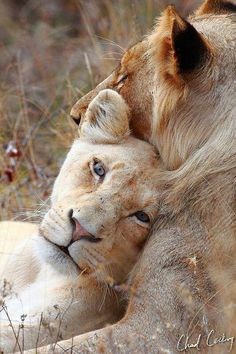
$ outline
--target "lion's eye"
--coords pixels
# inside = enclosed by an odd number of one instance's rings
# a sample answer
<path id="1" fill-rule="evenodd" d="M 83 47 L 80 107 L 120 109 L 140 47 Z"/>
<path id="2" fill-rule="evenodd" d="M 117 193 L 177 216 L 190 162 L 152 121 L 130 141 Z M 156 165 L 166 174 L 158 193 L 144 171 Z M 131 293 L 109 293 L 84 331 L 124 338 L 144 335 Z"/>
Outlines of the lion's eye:
<path id="1" fill-rule="evenodd" d="M 133 215 L 140 221 L 144 223 L 148 223 L 150 222 L 150 218 L 149 217 L 146 213 L 142 211 L 139 211 L 134 214 Z"/>
<path id="2" fill-rule="evenodd" d="M 125 82 L 128 77 L 128 75 L 123 75 L 117 83 L 117 85 L 123 84 Z"/>
<path id="3" fill-rule="evenodd" d="M 105 176 L 105 170 L 101 162 L 95 162 L 93 165 L 93 170 L 95 174 L 102 178 L 103 177 Z"/>

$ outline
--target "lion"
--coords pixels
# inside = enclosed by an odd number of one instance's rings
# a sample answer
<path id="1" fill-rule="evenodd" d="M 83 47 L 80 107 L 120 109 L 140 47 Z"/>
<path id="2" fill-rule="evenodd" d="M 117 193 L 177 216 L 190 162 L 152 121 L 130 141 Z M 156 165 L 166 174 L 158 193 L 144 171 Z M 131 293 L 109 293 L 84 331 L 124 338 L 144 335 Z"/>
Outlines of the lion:
<path id="1" fill-rule="evenodd" d="M 91 100 L 102 90 L 108 88 L 115 90 L 121 94 L 130 108 L 130 125 L 133 135 L 153 143 L 158 149 L 164 168 L 161 178 L 165 185 L 165 195 L 161 218 L 157 222 L 138 262 L 135 266 L 132 283 L 136 290 L 136 294 L 131 294 L 128 307 L 124 317 L 113 325 L 60 343 L 60 347 L 54 347 L 54 353 L 60 353 L 64 350 L 72 350 L 77 353 L 155 353 L 159 352 L 172 353 L 197 349 L 202 353 L 211 351 L 220 353 L 235 349 L 234 345 L 236 319 L 235 306 L 236 300 L 235 277 L 236 267 L 234 254 L 236 250 L 235 233 L 235 177 L 236 173 L 235 104 L 236 82 L 235 78 L 236 60 L 236 7 L 233 3 L 220 0 L 206 0 L 193 16 L 186 20 L 179 15 L 173 6 L 168 6 L 158 21 L 152 33 L 125 53 L 118 66 L 111 75 L 75 104 L 70 113 L 79 126 L 83 123 L 84 115 Z M 44 347 L 38 353 L 48 353 L 50 348 Z"/>
<path id="2" fill-rule="evenodd" d="M 8 262 L 10 257 L 17 257 L 17 250 L 19 246 L 22 242 L 33 234 L 38 229 L 38 225 L 32 223 L 26 222 L 6 221 L 2 221 L 0 224 L 0 257 L 0 279 L 5 266 L 6 262 Z M 9 252 L 10 249 L 10 254 Z"/>
<path id="3" fill-rule="evenodd" d="M 102 90 L 90 103 L 80 131 L 80 136 L 73 144 L 55 182 L 51 197 L 51 206 L 39 226 L 39 231 L 25 241 L 17 252 L 18 258 L 13 257 L 11 264 L 7 264 L 2 274 L 8 284 L 12 284 L 9 293 L 5 298 L 0 317 L 0 348 L 4 353 L 35 348 L 80 334 L 120 320 L 126 300 L 121 291 L 122 285 L 128 281 L 129 275 L 140 254 L 149 232 L 158 215 L 158 205 L 161 195 L 157 174 L 162 168 L 153 146 L 130 135 L 128 113 L 128 108 L 122 97 L 117 92 L 110 90 Z M 17 341 L 15 333 L 18 333 Z"/>

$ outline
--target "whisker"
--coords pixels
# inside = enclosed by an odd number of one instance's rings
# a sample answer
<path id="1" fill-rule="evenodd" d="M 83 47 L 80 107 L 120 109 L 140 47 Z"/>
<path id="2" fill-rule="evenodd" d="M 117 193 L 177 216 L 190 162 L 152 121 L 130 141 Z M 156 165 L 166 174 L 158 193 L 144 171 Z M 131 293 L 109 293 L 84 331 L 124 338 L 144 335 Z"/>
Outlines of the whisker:
<path id="1" fill-rule="evenodd" d="M 125 53 L 126 49 L 124 48 L 120 45 L 112 40 L 109 39 L 98 35 L 95 35 L 95 37 L 96 37 L 103 40 L 105 42 L 106 42 L 111 45 L 118 47 L 122 52 L 123 53 Z"/>

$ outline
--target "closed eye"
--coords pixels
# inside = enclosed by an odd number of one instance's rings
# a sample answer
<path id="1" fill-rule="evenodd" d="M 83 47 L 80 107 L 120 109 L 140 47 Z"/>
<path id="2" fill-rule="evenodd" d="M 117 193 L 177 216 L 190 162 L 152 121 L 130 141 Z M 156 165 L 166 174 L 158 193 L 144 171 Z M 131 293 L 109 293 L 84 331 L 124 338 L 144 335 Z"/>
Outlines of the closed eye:
<path id="1" fill-rule="evenodd" d="M 117 85 L 122 84 L 125 82 L 128 77 L 128 75 L 123 75 L 117 83 Z"/>

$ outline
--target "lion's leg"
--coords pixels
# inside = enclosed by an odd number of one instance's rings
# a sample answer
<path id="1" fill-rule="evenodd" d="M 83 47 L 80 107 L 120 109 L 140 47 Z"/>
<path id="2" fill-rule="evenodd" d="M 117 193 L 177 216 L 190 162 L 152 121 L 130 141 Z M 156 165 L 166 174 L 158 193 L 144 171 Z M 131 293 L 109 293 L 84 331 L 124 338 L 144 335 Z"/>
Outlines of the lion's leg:
<path id="1" fill-rule="evenodd" d="M 0 314 L 0 347 L 5 353 L 12 352 L 17 345 L 24 350 L 60 341 L 91 330 L 99 328 L 108 323 L 113 323 L 121 317 L 120 312 L 120 306 L 118 302 L 117 295 L 112 293 L 108 294 L 106 286 L 98 284 L 96 280 L 90 277 L 83 277 L 79 275 L 72 280 L 65 276 L 60 277 L 54 273 L 48 273 L 48 280 L 47 285 L 44 280 L 34 284 L 16 297 L 7 301 Z M 47 271 L 43 268 L 41 272 L 45 275 Z M 27 315 L 23 322 L 22 315 Z"/>
<path id="2" fill-rule="evenodd" d="M 73 287 L 61 277 L 56 277 L 56 273 L 46 266 L 40 271 L 44 274 L 39 274 L 40 281 L 35 282 L 17 294 L 13 294 L 7 297 L 0 307 L 0 352 L 11 353 L 16 349 L 21 350 L 33 348 L 41 345 L 45 345 L 57 340 L 65 338 L 61 334 L 66 326 L 64 316 L 67 315 L 66 310 L 70 311 L 70 300 L 73 306 L 72 299 L 69 298 L 69 288 Z"/>
<path id="3" fill-rule="evenodd" d="M 5 263 L 0 272 L 0 298 L 3 297 L 4 298 L 12 293 L 16 293 L 20 292 L 23 288 L 32 283 L 36 278 L 40 270 L 40 262 L 38 258 L 34 253 L 33 249 L 36 235 L 31 235 L 22 240 L 20 244 L 13 250 L 11 255 L 10 255 L 5 259 Z"/>
<path id="4" fill-rule="evenodd" d="M 61 338 L 57 327 L 55 328 L 53 323 L 48 326 L 45 325 L 42 317 L 42 321 L 40 320 L 34 323 L 28 323 L 28 321 L 16 323 L 12 322 L 10 324 L 7 322 L 0 325 L 0 353 L 5 353 L 23 352 L 24 349 L 37 348 L 38 345 L 46 345 L 52 341 Z M 50 340 L 47 339 L 50 338 Z"/>
<path id="5" fill-rule="evenodd" d="M 13 257 L 16 252 L 17 254 L 17 248 L 26 240 L 33 234 L 38 230 L 38 226 L 34 224 L 23 222 L 4 221 L 0 223 L 0 277 L 4 270 L 6 265 L 11 257 Z"/>

